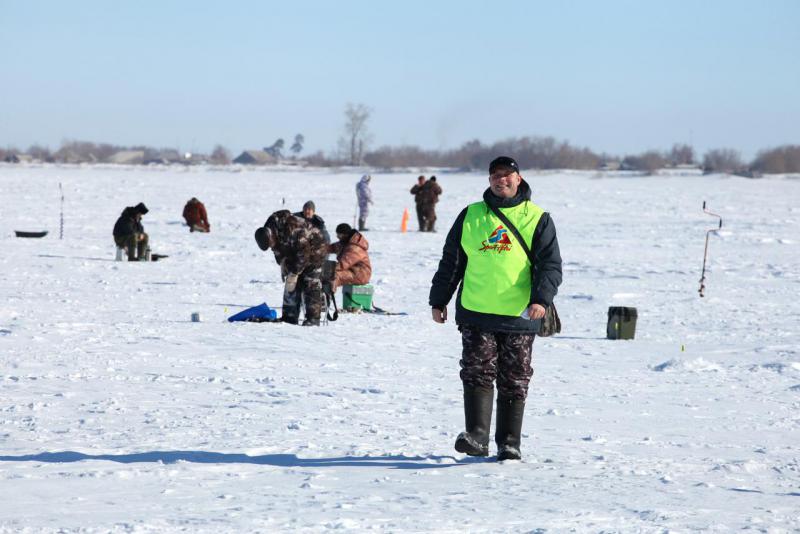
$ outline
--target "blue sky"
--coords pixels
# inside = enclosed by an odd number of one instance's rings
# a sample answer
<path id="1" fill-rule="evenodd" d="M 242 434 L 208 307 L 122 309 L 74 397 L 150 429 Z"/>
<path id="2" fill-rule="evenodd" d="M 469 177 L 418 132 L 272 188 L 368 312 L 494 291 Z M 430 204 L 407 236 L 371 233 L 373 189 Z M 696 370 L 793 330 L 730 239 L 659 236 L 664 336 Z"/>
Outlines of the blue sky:
<path id="1" fill-rule="evenodd" d="M 334 1 L 275 2 L 143 1 L 139 2 L 0 0 L 0 146 L 40 143 L 57 148 L 63 138 L 205 150 L 220 142 L 234 152 L 304 133 L 308 150 L 332 151 L 341 132 L 346 102 L 364 103 L 372 108 L 372 146 L 413 144 L 428 148 L 450 148 L 474 138 L 489 142 L 512 136 L 549 135 L 600 151 L 618 154 L 668 148 L 675 142 L 691 142 L 700 153 L 714 147 L 734 147 L 750 158 L 758 149 L 800 141 L 800 2 L 792 0 L 736 1 L 408 1 L 398 2 Z"/>

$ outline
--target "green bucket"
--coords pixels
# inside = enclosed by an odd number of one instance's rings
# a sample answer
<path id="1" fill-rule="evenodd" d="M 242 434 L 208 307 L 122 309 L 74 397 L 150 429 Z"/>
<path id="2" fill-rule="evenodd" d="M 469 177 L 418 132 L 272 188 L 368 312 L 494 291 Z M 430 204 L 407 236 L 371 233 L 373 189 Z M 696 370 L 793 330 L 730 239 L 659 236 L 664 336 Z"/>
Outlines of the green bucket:
<path id="1" fill-rule="evenodd" d="M 348 310 L 372 310 L 372 300 L 374 289 L 372 285 L 368 284 L 364 285 L 346 285 L 342 286 L 343 296 L 343 309 Z"/>

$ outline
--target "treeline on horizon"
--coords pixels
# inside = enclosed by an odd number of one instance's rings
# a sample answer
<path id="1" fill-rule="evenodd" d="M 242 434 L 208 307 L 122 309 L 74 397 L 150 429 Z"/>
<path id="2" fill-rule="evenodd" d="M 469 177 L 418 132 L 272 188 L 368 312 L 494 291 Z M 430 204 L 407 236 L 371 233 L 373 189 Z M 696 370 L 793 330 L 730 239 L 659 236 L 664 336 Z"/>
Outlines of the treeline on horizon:
<path id="1" fill-rule="evenodd" d="M 699 157 L 692 146 L 685 144 L 675 144 L 668 151 L 651 150 L 621 157 L 593 151 L 585 147 L 578 147 L 552 137 L 521 137 L 505 139 L 488 145 L 474 139 L 457 148 L 444 150 L 426 149 L 415 146 L 383 146 L 362 152 L 360 164 L 379 169 L 442 167 L 464 170 L 485 170 L 491 160 L 499 154 L 512 155 L 524 169 L 627 170 L 651 174 L 661 169 L 679 167 L 698 167 L 709 173 L 733 173 L 746 175 L 796 173 L 800 172 L 800 145 L 785 145 L 760 151 L 752 161 L 746 163 L 737 150 L 728 148 L 711 149 Z M 139 150 L 145 153 L 144 162 L 204 163 L 226 165 L 232 162 L 231 151 L 218 144 L 209 155 L 192 154 L 190 158 L 165 158 L 164 154 L 177 155 L 176 149 L 159 149 L 147 146 L 121 146 L 83 141 L 65 141 L 58 150 L 52 151 L 46 146 L 34 145 L 23 151 L 10 147 L 0 149 L 0 161 L 13 161 L 14 155 L 26 155 L 38 162 L 69 163 L 78 161 L 104 163 L 110 161 L 112 156 L 121 151 Z M 345 153 L 326 154 L 318 151 L 304 156 L 294 155 L 282 159 L 283 162 L 324 167 L 338 167 L 352 165 Z"/>

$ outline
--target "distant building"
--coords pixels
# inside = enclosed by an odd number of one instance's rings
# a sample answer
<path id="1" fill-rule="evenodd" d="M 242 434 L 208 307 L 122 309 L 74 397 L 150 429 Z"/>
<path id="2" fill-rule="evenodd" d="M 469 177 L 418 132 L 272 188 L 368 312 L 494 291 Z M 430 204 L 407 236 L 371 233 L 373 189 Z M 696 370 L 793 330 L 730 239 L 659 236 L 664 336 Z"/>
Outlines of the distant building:
<path id="1" fill-rule="evenodd" d="M 760 171 L 751 169 L 739 169 L 741 170 L 732 171 L 731 174 L 737 176 L 748 178 L 762 178 L 763 174 Z"/>
<path id="2" fill-rule="evenodd" d="M 165 160 L 170 163 L 179 163 L 184 159 L 182 155 L 177 150 L 173 149 L 165 149 L 160 151 L 159 157 Z"/>
<path id="3" fill-rule="evenodd" d="M 121 164 L 134 165 L 143 163 L 145 155 L 144 150 L 132 150 L 128 151 L 119 151 L 111 156 L 108 161 L 115 164 Z"/>
<path id="4" fill-rule="evenodd" d="M 276 158 L 262 150 L 246 150 L 236 158 L 235 158 L 232 163 L 250 165 L 263 165 L 274 164 L 277 162 Z"/>
<path id="5" fill-rule="evenodd" d="M 207 155 L 198 153 L 190 153 L 188 152 L 183 155 L 183 159 L 182 163 L 188 165 L 200 165 L 209 163 L 209 158 Z"/>
<path id="6" fill-rule="evenodd" d="M 687 170 L 689 171 L 702 170 L 702 165 L 700 164 L 689 163 L 685 164 L 678 164 L 673 166 L 673 168 L 680 170 Z"/>
<path id="7" fill-rule="evenodd" d="M 8 154 L 5 159 L 5 162 L 10 163 L 29 163 L 33 162 L 33 157 L 27 154 Z"/>
<path id="8" fill-rule="evenodd" d="M 616 160 L 608 160 L 601 163 L 598 170 L 607 171 L 616 171 L 620 170 L 620 165 L 621 167 L 620 161 Z"/>
<path id="9" fill-rule="evenodd" d="M 70 149 L 61 149 L 54 155 L 55 161 L 62 163 L 74 164 L 87 163 L 93 163 L 97 161 L 97 158 L 91 153 L 85 156 L 82 155 L 77 152 Z"/>

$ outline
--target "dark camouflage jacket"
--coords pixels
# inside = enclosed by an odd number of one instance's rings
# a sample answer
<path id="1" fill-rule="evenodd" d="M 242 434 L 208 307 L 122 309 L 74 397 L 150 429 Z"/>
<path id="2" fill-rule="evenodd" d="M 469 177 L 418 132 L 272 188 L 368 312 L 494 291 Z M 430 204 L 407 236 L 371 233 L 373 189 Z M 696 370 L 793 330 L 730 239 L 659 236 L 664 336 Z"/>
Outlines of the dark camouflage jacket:
<path id="1" fill-rule="evenodd" d="M 318 214 L 314 214 L 311 219 L 305 219 L 304 213 L 301 211 L 293 214 L 293 215 L 304 219 L 311 223 L 315 227 L 319 229 L 322 233 L 325 240 L 326 244 L 330 244 L 330 236 L 325 226 L 325 222 Z"/>
<path id="2" fill-rule="evenodd" d="M 426 183 L 421 184 L 417 183 L 410 189 L 410 193 L 414 196 L 416 204 L 422 204 L 422 189 Z"/>
<path id="3" fill-rule="evenodd" d="M 418 203 L 425 206 L 430 206 L 438 203 L 439 197 L 443 191 L 436 181 L 432 180 L 428 180 L 421 188 L 417 202 Z"/>
<path id="4" fill-rule="evenodd" d="M 327 246 L 323 235 L 321 231 L 303 218 L 295 216 L 288 210 L 281 210 L 272 214 L 267 220 L 264 226 L 273 232 L 277 238 L 277 243 L 273 250 L 276 261 L 288 273 L 299 274 L 309 267 L 321 267 L 327 257 Z"/>

